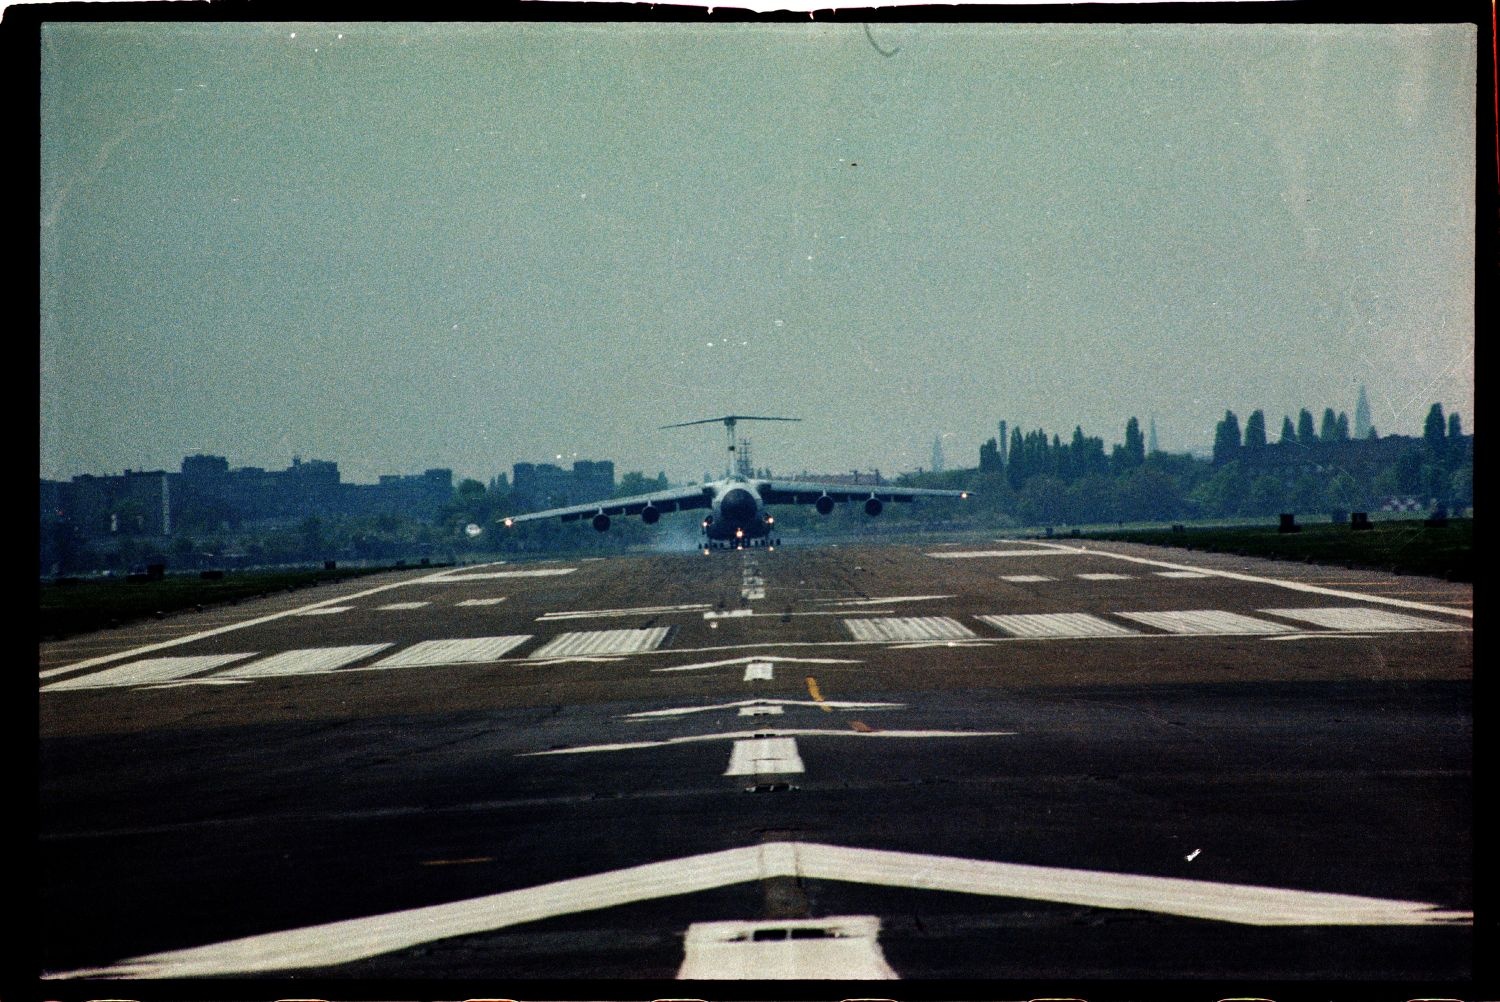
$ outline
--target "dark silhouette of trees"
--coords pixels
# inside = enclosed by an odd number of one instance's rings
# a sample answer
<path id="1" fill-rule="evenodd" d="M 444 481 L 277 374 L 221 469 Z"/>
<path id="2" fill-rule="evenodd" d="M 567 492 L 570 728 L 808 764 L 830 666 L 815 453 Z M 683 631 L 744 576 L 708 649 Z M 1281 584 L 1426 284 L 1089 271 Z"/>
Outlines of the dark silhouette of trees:
<path id="1" fill-rule="evenodd" d="M 1238 419 L 1232 411 L 1226 411 L 1224 419 L 1217 423 L 1213 448 L 1213 461 L 1216 466 L 1234 461 L 1243 443 Z"/>
<path id="2" fill-rule="evenodd" d="M 1282 428 L 1280 436 L 1279 443 L 1285 445 L 1289 445 L 1294 444 L 1297 440 L 1296 432 L 1290 418 L 1284 416 Z"/>
<path id="3" fill-rule="evenodd" d="M 1257 409 L 1247 419 L 1244 431 L 1244 448 L 1253 451 L 1261 451 L 1266 447 L 1267 442 L 1264 411 Z"/>
<path id="4" fill-rule="evenodd" d="M 1330 442 L 1337 440 L 1337 417 L 1334 410 L 1330 407 L 1325 409 L 1322 418 L 1319 435 L 1319 441 Z"/>
<path id="5" fill-rule="evenodd" d="M 1304 408 L 1299 413 L 1297 427 L 1297 439 L 1300 444 L 1309 445 L 1318 441 L 1311 412 Z"/>

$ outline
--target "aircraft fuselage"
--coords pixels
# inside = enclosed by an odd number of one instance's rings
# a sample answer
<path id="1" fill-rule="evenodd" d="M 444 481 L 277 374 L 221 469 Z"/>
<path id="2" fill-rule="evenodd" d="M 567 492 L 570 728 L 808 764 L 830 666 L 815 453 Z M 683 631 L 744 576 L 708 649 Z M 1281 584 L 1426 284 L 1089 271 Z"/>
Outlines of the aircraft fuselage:
<path id="1" fill-rule="evenodd" d="M 769 535 L 774 520 L 766 514 L 764 502 L 755 483 L 740 477 L 734 477 L 720 483 L 712 501 L 710 514 L 703 518 L 703 531 L 709 541 L 733 544 L 763 538 Z"/>

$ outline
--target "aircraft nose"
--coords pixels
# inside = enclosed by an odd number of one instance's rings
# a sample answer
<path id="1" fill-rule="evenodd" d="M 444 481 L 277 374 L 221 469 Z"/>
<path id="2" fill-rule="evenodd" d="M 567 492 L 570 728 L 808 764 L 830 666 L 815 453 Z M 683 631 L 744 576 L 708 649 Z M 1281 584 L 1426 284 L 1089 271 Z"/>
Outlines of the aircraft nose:
<path id="1" fill-rule="evenodd" d="M 753 496 L 744 489 L 736 488 L 725 495 L 721 504 L 721 510 L 724 518 L 739 521 L 746 521 L 751 519 L 756 515 L 757 505 Z"/>

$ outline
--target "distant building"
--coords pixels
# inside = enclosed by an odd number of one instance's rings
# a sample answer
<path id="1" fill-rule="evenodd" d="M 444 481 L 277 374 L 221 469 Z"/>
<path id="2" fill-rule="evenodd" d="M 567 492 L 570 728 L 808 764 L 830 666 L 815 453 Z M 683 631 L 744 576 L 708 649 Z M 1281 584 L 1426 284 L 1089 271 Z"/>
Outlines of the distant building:
<path id="1" fill-rule="evenodd" d="M 519 505 L 535 509 L 564 506 L 610 497 L 615 489 L 614 465 L 612 461 L 595 461 L 581 460 L 573 463 L 571 471 L 552 464 L 515 463 L 512 472 L 512 493 Z"/>
<path id="2" fill-rule="evenodd" d="M 80 475 L 67 482 L 43 480 L 41 497 L 43 517 L 67 524 L 81 537 L 166 536 L 176 531 L 213 532 L 237 529 L 247 524 L 280 525 L 312 516 L 361 515 L 387 513 L 423 520 L 432 519 L 453 494 L 452 470 L 432 468 L 417 476 L 382 476 L 376 485 L 342 484 L 336 462 L 295 458 L 291 467 L 279 472 L 256 467 L 231 469 L 225 456 L 195 455 L 183 458 L 180 472 L 127 470 L 121 475 Z"/>

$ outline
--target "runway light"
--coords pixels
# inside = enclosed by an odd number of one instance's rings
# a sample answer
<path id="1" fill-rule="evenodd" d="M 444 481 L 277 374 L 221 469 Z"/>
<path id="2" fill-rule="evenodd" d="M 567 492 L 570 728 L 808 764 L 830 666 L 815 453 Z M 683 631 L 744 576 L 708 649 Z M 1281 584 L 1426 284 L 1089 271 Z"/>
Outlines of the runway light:
<path id="1" fill-rule="evenodd" d="M 504 518 L 504 525 L 508 528 L 513 527 L 515 521 L 511 518 Z"/>

